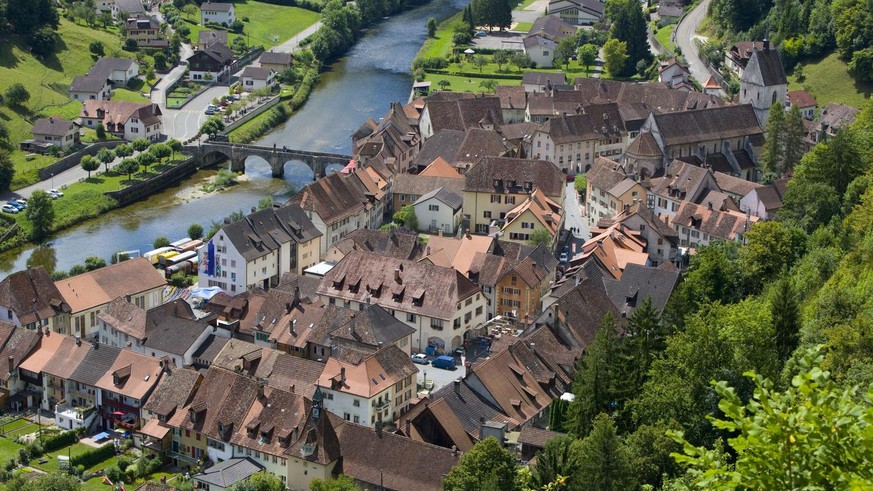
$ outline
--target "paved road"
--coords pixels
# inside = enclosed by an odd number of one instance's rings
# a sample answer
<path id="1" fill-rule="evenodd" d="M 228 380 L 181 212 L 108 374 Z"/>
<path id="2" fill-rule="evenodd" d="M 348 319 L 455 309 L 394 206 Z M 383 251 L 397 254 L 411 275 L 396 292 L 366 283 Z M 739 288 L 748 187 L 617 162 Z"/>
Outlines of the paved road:
<path id="1" fill-rule="evenodd" d="M 292 38 L 282 44 L 269 49 L 272 51 L 290 53 L 296 51 L 298 48 L 299 42 L 313 34 L 321 27 L 322 23 L 319 21 L 305 29 Z"/>
<path id="2" fill-rule="evenodd" d="M 680 47 L 681 51 L 689 65 L 691 75 L 702 84 L 706 82 L 710 75 L 708 70 L 700 59 L 698 50 L 694 40 L 698 26 L 707 11 L 710 0 L 703 0 L 692 10 L 686 14 L 678 25 L 675 32 L 675 42 Z"/>
<path id="3" fill-rule="evenodd" d="M 522 10 L 512 10 L 512 16 L 514 22 L 529 22 L 533 23 L 536 19 L 544 15 L 549 4 L 549 0 L 537 0 L 532 3 Z"/>
<path id="4" fill-rule="evenodd" d="M 582 204 L 579 203 L 578 196 L 573 182 L 569 182 L 566 186 L 565 200 L 564 204 L 565 218 L 565 229 L 570 230 L 572 226 L 576 230 L 573 235 L 584 240 L 589 239 L 589 231 L 587 221 L 583 219 L 582 212 Z"/>
<path id="5" fill-rule="evenodd" d="M 209 116 L 204 113 L 205 109 L 215 98 L 219 98 L 228 93 L 228 87 L 224 85 L 217 85 L 208 89 L 185 105 L 182 110 L 167 109 L 163 111 L 163 129 L 168 138 L 175 138 L 183 141 L 193 137 L 197 134 L 200 128 Z"/>

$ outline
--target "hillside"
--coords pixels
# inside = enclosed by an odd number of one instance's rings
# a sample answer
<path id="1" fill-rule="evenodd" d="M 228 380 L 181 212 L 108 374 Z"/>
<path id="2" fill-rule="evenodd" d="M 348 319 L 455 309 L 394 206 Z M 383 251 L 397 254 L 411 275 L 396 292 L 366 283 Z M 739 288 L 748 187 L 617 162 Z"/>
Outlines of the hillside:
<path id="1" fill-rule="evenodd" d="M 117 34 L 80 25 L 62 18 L 58 31 L 60 49 L 50 58 L 41 61 L 31 54 L 25 45 L 15 38 L 0 38 L 0 93 L 15 83 L 22 83 L 31 94 L 24 111 L 17 112 L 5 106 L 0 107 L 0 117 L 9 129 L 11 144 L 17 147 L 18 141 L 29 138 L 33 119 L 43 116 L 56 115 L 73 119 L 80 112 L 81 104 L 70 100 L 68 92 L 69 85 L 76 76 L 85 75 L 94 61 L 89 52 L 89 44 L 96 39 L 103 43 L 108 57 L 133 57 L 132 53 L 125 52 L 120 49 L 120 42 Z M 17 175 L 12 187 L 17 188 L 26 182 L 32 181 L 37 169 L 55 160 L 51 157 L 39 157 L 29 162 L 25 161 L 23 152 L 15 151 L 12 156 L 16 164 Z"/>

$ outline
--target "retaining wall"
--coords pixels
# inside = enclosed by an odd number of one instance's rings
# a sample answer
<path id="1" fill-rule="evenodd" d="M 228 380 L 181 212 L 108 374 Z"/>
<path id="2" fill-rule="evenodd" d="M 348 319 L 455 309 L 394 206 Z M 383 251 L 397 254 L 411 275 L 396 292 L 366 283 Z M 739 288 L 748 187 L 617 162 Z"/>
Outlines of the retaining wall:
<path id="1" fill-rule="evenodd" d="M 95 156 L 99 150 L 103 148 L 113 148 L 126 142 L 122 140 L 115 140 L 113 141 L 93 143 L 84 149 L 63 158 L 54 163 L 39 170 L 38 174 L 40 181 L 50 179 L 52 175 L 56 175 L 79 165 L 81 158 L 85 155 Z"/>

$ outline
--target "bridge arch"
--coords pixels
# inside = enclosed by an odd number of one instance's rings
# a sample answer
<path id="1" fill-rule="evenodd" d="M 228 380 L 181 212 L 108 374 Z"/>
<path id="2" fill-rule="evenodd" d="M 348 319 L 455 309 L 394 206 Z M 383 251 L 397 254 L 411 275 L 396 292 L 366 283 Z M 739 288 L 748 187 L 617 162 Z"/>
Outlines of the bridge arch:
<path id="1" fill-rule="evenodd" d="M 250 155 L 244 159 L 243 171 L 247 174 L 258 176 L 263 176 L 270 177 L 272 174 L 272 167 L 269 161 L 268 161 L 259 155 Z"/>
<path id="2" fill-rule="evenodd" d="M 297 183 L 307 183 L 313 181 L 319 177 L 316 173 L 312 166 L 301 160 L 297 159 L 291 159 L 284 162 L 282 167 L 284 179 Z"/>
<path id="3" fill-rule="evenodd" d="M 225 159 L 230 160 L 230 169 L 236 171 L 244 171 L 247 159 L 252 156 L 257 156 L 266 161 L 270 164 L 273 177 L 282 177 L 286 169 L 286 164 L 290 161 L 300 161 L 309 167 L 317 178 L 323 176 L 327 167 L 337 165 L 341 167 L 347 164 L 351 157 L 343 155 L 291 149 L 274 146 L 270 147 L 254 145 L 237 144 L 228 142 L 207 141 L 200 144 L 196 147 L 188 147 L 197 149 L 197 154 L 201 167 L 209 166 Z"/>

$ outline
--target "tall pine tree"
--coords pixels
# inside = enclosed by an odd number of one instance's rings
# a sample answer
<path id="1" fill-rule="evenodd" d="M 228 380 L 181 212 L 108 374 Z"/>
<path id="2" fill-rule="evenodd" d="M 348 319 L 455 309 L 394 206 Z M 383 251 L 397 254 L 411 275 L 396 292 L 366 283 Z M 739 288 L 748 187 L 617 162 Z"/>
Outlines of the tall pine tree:
<path id="1" fill-rule="evenodd" d="M 793 354 L 798 345 L 799 338 L 800 318 L 797 297 L 790 277 L 783 275 L 776 282 L 771 303 L 771 316 L 776 334 L 776 348 L 779 361 L 783 363 Z"/>
<path id="2" fill-rule="evenodd" d="M 638 62 L 642 60 L 648 63 L 652 59 L 648 41 L 646 16 L 642 9 L 642 4 L 637 0 L 609 0 L 606 7 L 606 15 L 610 22 L 610 37 L 626 43 L 628 57 L 620 74 L 625 75 L 631 75 L 635 72 Z"/>
<path id="3" fill-rule="evenodd" d="M 805 132 L 802 114 L 798 106 L 793 104 L 785 116 L 783 138 L 784 146 L 782 168 L 783 172 L 787 172 L 800 162 L 804 152 L 804 146 L 803 141 Z"/>
<path id="4" fill-rule="evenodd" d="M 587 351 L 579 361 L 572 388 L 575 398 L 569 410 L 567 428 L 578 437 L 583 437 L 588 434 L 593 418 L 601 412 L 611 412 L 615 409 L 621 369 L 620 342 L 621 338 L 618 326 L 613 314 L 607 314 L 602 321 L 594 340 L 588 347 Z"/>
<path id="5" fill-rule="evenodd" d="M 777 101 L 770 108 L 768 118 L 766 125 L 766 138 L 762 164 L 764 171 L 781 176 L 783 172 L 784 152 L 784 141 L 785 113 L 781 103 Z"/>

